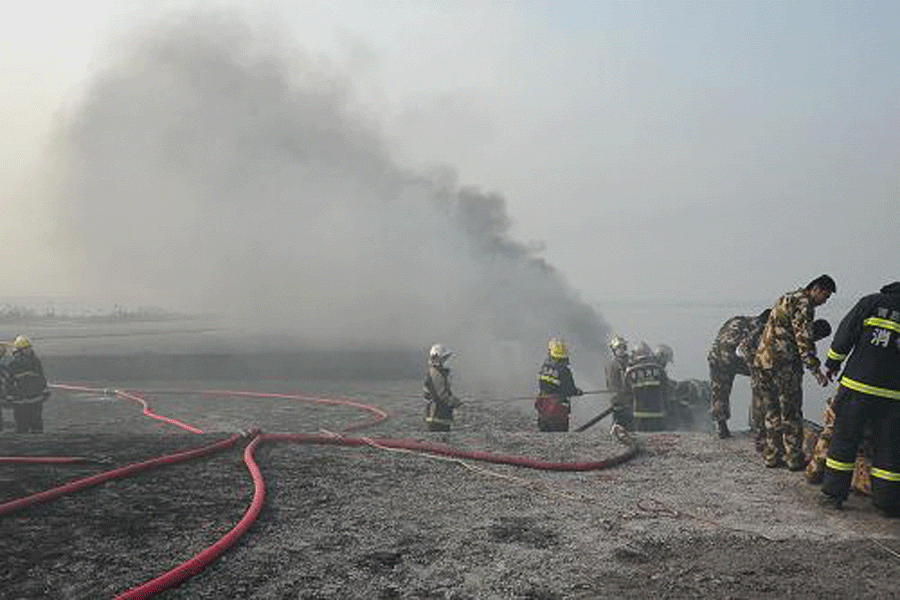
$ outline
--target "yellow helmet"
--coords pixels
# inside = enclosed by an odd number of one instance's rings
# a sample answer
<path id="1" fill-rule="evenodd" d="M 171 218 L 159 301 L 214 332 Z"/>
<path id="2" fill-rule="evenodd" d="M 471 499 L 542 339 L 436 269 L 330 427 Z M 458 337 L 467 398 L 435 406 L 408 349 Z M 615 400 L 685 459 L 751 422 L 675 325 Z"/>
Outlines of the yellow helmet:
<path id="1" fill-rule="evenodd" d="M 548 343 L 548 350 L 549 356 L 555 359 L 563 359 L 568 358 L 568 352 L 565 344 L 560 338 L 551 338 Z"/>
<path id="2" fill-rule="evenodd" d="M 26 336 L 22 335 L 18 335 L 12 343 L 12 347 L 22 349 L 30 347 L 30 340 Z"/>

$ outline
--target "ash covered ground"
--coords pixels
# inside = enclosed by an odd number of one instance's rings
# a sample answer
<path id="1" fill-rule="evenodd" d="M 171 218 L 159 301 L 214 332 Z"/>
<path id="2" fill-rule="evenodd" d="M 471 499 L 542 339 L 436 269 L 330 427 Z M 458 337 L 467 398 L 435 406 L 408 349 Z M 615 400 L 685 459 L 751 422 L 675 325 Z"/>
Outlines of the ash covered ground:
<path id="1" fill-rule="evenodd" d="M 826 512 L 814 503 L 819 489 L 805 484 L 801 474 L 766 469 L 755 455 L 748 433 L 721 442 L 705 433 L 669 432 L 639 435 L 640 454 L 622 466 L 597 472 L 565 473 L 435 457 L 371 447 L 353 448 L 269 442 L 255 452 L 267 485 L 264 509 L 248 534 L 206 570 L 158 597 L 191 599 L 462 598 L 538 599 L 630 597 L 685 598 L 897 598 L 900 572 L 900 523 L 880 517 L 862 496 L 853 496 L 843 513 Z M 0 517 L 0 598 L 110 598 L 169 570 L 217 541 L 241 519 L 254 491 L 242 458 L 243 442 L 227 452 L 134 475 Z M 209 443 L 253 426 L 267 432 L 333 432 L 369 417 L 350 407 L 313 405 L 293 400 L 199 396 L 191 393 L 146 395 L 154 411 L 200 427 L 204 434 L 191 434 L 143 416 L 138 403 L 102 395 L 56 391 L 45 407 L 46 433 L 39 437 L 0 433 L 0 455 L 72 455 L 103 459 L 83 466 L 0 465 L 0 503 L 108 469 Z M 349 435 L 426 440 L 456 447 L 560 461 L 591 461 L 621 453 L 624 448 L 608 435 L 608 420 L 583 433 L 538 434 L 529 401 L 474 398 L 459 411 L 455 430 L 448 434 L 422 432 L 418 380 L 389 382 L 259 382 L 241 388 L 232 382 L 193 382 L 190 389 L 240 389 L 263 392 L 299 392 L 351 399 L 387 410 L 391 418 L 377 426 Z M 141 390 L 185 388 L 175 383 L 143 381 L 130 386 L 127 382 L 88 382 L 84 385 Z M 603 408 L 604 400 L 581 398 L 575 408 L 573 428 Z"/>

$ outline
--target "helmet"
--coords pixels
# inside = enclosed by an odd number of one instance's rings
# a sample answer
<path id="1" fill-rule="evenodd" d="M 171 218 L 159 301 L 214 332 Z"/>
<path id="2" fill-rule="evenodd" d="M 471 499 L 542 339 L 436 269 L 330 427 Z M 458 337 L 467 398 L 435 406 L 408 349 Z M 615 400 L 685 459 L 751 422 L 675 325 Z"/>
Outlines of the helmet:
<path id="1" fill-rule="evenodd" d="M 627 341 L 623 337 L 619 336 L 615 336 L 609 343 L 609 347 L 613 355 L 617 357 L 623 357 L 627 356 L 628 348 Z"/>
<path id="2" fill-rule="evenodd" d="M 555 359 L 564 359 L 568 358 L 568 352 L 565 344 L 560 338 L 551 338 L 548 343 L 548 352 L 549 356 Z"/>
<path id="3" fill-rule="evenodd" d="M 12 346 L 17 349 L 22 349 L 29 348 L 31 344 L 29 339 L 23 335 L 18 335 L 12 343 Z"/>
<path id="4" fill-rule="evenodd" d="M 642 341 L 633 349 L 631 358 L 634 361 L 642 360 L 652 356 L 652 351 L 648 344 Z"/>
<path id="5" fill-rule="evenodd" d="M 674 361 L 674 355 L 673 351 L 671 347 L 665 344 L 661 344 L 654 350 L 654 356 L 658 359 L 660 363 L 664 366 Z"/>
<path id="6" fill-rule="evenodd" d="M 432 364 L 441 365 L 452 355 L 452 352 L 448 350 L 441 344 L 434 344 L 429 351 L 429 360 Z"/>

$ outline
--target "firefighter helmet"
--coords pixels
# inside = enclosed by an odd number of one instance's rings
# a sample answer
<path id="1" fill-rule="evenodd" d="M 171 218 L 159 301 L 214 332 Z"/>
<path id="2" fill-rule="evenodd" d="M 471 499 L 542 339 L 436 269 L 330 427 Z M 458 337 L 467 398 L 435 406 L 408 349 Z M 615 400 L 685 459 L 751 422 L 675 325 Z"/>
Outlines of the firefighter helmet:
<path id="1" fill-rule="evenodd" d="M 622 337 L 617 335 L 610 340 L 609 347 L 614 357 L 621 358 L 626 357 L 628 352 L 628 345 L 626 340 Z"/>
<path id="2" fill-rule="evenodd" d="M 564 341 L 558 338 L 551 338 L 548 343 L 548 353 L 550 357 L 559 360 L 568 358 L 568 351 Z"/>
<path id="3" fill-rule="evenodd" d="M 452 352 L 448 350 L 441 344 L 434 344 L 429 351 L 429 361 L 435 365 L 442 365 L 452 354 Z"/>
<path id="4" fill-rule="evenodd" d="M 17 349 L 22 349 L 29 348 L 31 344 L 29 339 L 24 335 L 18 335 L 12 343 L 12 346 Z"/>
<path id="5" fill-rule="evenodd" d="M 673 351 L 671 347 L 665 344 L 661 344 L 655 349 L 654 354 L 659 361 L 662 366 L 666 366 L 668 364 L 674 361 L 674 355 Z"/>
<path id="6" fill-rule="evenodd" d="M 632 361 L 638 362 L 637 361 L 646 359 L 652 356 L 652 351 L 650 347 L 647 343 L 642 341 L 636 346 L 632 352 Z"/>

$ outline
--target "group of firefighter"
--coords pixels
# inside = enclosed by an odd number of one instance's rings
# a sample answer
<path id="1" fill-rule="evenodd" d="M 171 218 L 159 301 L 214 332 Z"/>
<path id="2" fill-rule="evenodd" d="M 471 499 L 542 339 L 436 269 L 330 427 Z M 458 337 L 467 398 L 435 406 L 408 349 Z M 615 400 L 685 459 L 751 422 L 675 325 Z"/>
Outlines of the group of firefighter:
<path id="1" fill-rule="evenodd" d="M 12 410 L 16 433 L 43 433 L 43 404 L 49 396 L 42 363 L 35 352 L 28 337 L 19 334 L 12 342 L 0 342 L 0 431 L 4 429 L 3 410 Z"/>
<path id="2" fill-rule="evenodd" d="M 708 355 L 710 378 L 707 404 L 718 438 L 729 439 L 730 395 L 735 375 L 749 376 L 752 397 L 749 417 L 757 448 L 766 467 L 805 471 L 808 482 L 822 485 L 821 505 L 840 510 L 852 487 L 871 494 L 873 504 L 887 516 L 900 516 L 900 282 L 887 283 L 879 292 L 862 297 L 842 319 L 832 339 L 824 365 L 817 356 L 815 343 L 833 333 L 827 320 L 814 318 L 815 308 L 825 303 L 837 289 L 833 278 L 822 274 L 805 286 L 780 296 L 773 306 L 754 316 L 736 316 L 723 323 Z M 627 341 L 617 335 L 609 342 L 610 356 L 606 371 L 610 407 L 593 422 L 611 412 L 613 416 L 612 434 L 621 439 L 631 433 L 693 428 L 691 406 L 676 392 L 683 387 L 703 387 L 695 380 L 680 383 L 669 380 L 665 368 L 673 359 L 672 349 L 662 344 L 654 351 L 643 341 L 629 351 Z M 535 401 L 540 431 L 569 431 L 570 398 L 585 394 L 575 383 L 564 341 L 552 337 L 538 375 L 538 395 Z M 438 343 L 429 350 L 429 369 L 423 392 L 426 402 L 425 422 L 430 431 L 450 431 L 454 410 L 462 404 L 451 390 L 446 362 L 452 353 Z M 824 410 L 822 431 L 812 431 L 802 414 L 802 380 L 805 367 L 823 388 L 836 380 L 839 386 Z"/>

